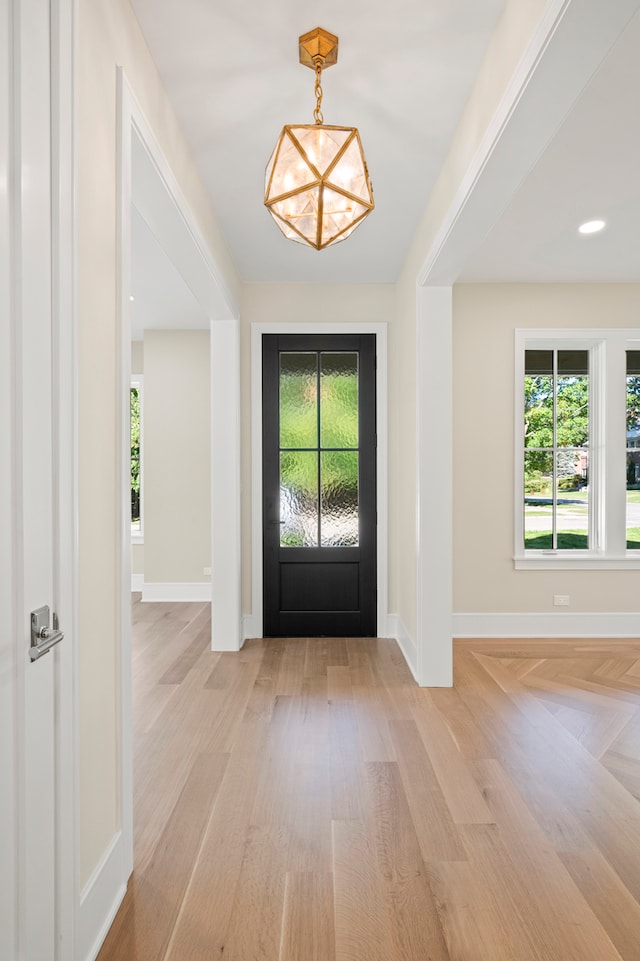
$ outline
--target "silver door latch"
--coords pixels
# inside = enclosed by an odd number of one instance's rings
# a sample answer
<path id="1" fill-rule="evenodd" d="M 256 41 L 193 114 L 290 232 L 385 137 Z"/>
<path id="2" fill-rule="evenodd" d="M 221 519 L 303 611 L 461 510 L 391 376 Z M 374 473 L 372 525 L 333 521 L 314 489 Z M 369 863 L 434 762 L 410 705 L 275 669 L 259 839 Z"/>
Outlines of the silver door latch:
<path id="1" fill-rule="evenodd" d="M 64 638 L 64 633 L 58 629 L 57 614 L 53 614 L 53 627 L 50 627 L 50 608 L 46 605 L 31 612 L 31 636 L 30 659 L 34 662 Z"/>

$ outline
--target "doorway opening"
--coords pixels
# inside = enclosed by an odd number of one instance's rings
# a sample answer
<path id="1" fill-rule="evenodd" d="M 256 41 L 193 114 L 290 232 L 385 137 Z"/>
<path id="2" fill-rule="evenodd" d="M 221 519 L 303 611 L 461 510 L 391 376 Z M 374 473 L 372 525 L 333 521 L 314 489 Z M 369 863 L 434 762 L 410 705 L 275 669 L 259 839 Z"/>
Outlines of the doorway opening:
<path id="1" fill-rule="evenodd" d="M 217 529 L 217 537 L 211 536 L 210 560 L 212 619 L 211 647 L 215 650 L 238 650 L 241 643 L 240 592 L 240 564 L 229 564 L 229 556 L 240 557 L 239 492 L 240 436 L 230 410 L 239 406 L 239 338 L 237 312 L 233 299 L 217 269 L 194 216 L 122 72 L 118 70 L 119 142 L 119 304 L 121 354 L 120 361 L 120 608 L 119 621 L 121 640 L 120 765 L 123 883 L 133 870 L 132 700 L 131 629 L 131 445 L 130 396 L 132 366 L 133 260 L 134 233 L 147 233 L 169 262 L 190 294 L 192 305 L 201 321 L 196 326 L 187 319 L 180 333 L 208 334 L 210 356 L 203 358 L 210 368 L 210 388 L 202 400 L 210 416 L 211 481 L 208 493 L 211 513 L 210 531 Z M 148 401 L 150 381 L 145 377 L 145 389 Z"/>

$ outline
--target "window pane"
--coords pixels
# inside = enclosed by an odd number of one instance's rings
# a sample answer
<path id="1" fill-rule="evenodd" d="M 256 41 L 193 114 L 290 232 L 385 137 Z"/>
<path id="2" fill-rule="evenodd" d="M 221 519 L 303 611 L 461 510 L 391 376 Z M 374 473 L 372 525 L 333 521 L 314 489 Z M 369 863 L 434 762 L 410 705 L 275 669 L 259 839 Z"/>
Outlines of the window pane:
<path id="1" fill-rule="evenodd" d="M 589 437 L 589 393 L 588 376 L 559 376 L 557 382 L 557 447 L 580 447 L 588 445 Z"/>
<path id="2" fill-rule="evenodd" d="M 357 448 L 359 440 L 358 415 L 358 354 L 354 352 L 322 352 L 320 361 L 321 373 L 321 446 L 325 448 Z"/>
<path id="3" fill-rule="evenodd" d="M 304 448 L 317 447 L 317 390 L 316 353 L 283 353 L 280 357 L 280 447 L 285 448 Z"/>
<path id="4" fill-rule="evenodd" d="M 318 455 L 316 451 L 286 451 L 280 453 L 280 546 L 285 547 L 295 547 L 299 546 L 312 547 L 318 545 Z"/>
<path id="5" fill-rule="evenodd" d="M 588 473 L 588 454 L 586 450 L 564 450 L 557 453 L 556 484 L 556 513 L 557 549 L 577 549 L 586 550 L 589 546 L 588 532 L 589 528 L 589 503 L 588 490 L 586 485 Z"/>
<path id="6" fill-rule="evenodd" d="M 321 454 L 322 478 L 322 491 L 321 540 L 322 546 L 357 546 L 359 542 L 358 487 L 358 451 L 326 451 Z"/>
<path id="7" fill-rule="evenodd" d="M 553 456 L 552 451 L 527 451 L 524 456 L 524 546 L 528 549 L 553 549 Z"/>
<path id="8" fill-rule="evenodd" d="M 130 443 L 131 455 L 131 525 L 132 533 L 140 533 L 141 527 L 140 506 L 140 387 L 130 387 L 130 425 L 131 439 Z"/>
<path id="9" fill-rule="evenodd" d="M 525 400 L 524 406 L 525 434 L 525 447 L 545 448 L 553 446 L 553 376 L 541 375 L 526 376 L 524 384 Z"/>
<path id="10" fill-rule="evenodd" d="M 627 376 L 626 405 L 626 541 L 627 549 L 640 549 L 640 376 L 635 375 L 636 370 L 640 370 L 640 351 L 627 351 L 627 370 L 634 372 L 631 376 Z"/>
<path id="11" fill-rule="evenodd" d="M 524 409 L 525 485 L 525 549 L 588 549 L 589 512 L 587 486 L 588 478 L 587 464 L 589 437 L 589 352 L 585 350 L 525 351 Z"/>
<path id="12" fill-rule="evenodd" d="M 640 549 L 640 449 L 627 450 L 627 483 L 626 506 L 626 543 L 627 549 Z"/>

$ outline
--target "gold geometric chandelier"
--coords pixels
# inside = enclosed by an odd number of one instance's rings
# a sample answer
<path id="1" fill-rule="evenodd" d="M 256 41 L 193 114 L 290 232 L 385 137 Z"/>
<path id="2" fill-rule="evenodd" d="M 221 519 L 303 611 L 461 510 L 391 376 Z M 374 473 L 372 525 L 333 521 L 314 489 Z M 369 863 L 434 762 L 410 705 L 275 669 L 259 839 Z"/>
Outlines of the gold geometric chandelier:
<path id="1" fill-rule="evenodd" d="M 374 208 L 373 192 L 359 133 L 356 128 L 323 125 L 321 71 L 337 62 L 338 38 L 319 27 L 299 38 L 300 63 L 314 69 L 316 105 L 313 125 L 285 125 L 267 165 L 265 180 L 265 204 L 285 237 L 319 250 L 346 239 Z"/>

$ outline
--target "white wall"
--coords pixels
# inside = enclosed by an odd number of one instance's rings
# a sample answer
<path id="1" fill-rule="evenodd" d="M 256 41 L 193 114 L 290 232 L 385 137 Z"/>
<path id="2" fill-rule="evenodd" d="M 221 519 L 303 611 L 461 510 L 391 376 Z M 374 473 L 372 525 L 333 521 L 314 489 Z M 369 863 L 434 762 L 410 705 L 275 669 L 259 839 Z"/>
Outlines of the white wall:
<path id="1" fill-rule="evenodd" d="M 416 535 L 417 516 L 416 511 L 416 401 L 416 276 L 397 286 L 394 316 L 389 335 L 389 545 L 390 560 L 389 610 L 399 616 L 410 638 L 415 642 L 417 635 L 417 599 L 416 586 L 417 564 Z"/>
<path id="2" fill-rule="evenodd" d="M 544 12 L 547 0 L 507 0 L 503 14 L 491 39 L 476 81 L 449 148 L 447 156 L 409 250 L 396 290 L 396 311 L 389 339 L 390 451 L 390 610 L 396 612 L 411 639 L 421 644 L 423 640 L 417 637 L 417 547 L 416 432 L 417 385 L 416 380 L 416 285 L 426 259 L 484 136 L 512 76 Z M 438 455 L 434 451 L 434 470 Z"/>
<path id="3" fill-rule="evenodd" d="M 145 585 L 195 583 L 211 581 L 202 568 L 211 566 L 210 415 L 210 381 L 209 332 L 198 330 L 175 331 L 146 330 L 144 340 L 145 372 L 144 428 L 144 465 Z"/>
<path id="4" fill-rule="evenodd" d="M 514 570 L 514 332 L 515 328 L 640 327 L 640 285 L 459 285 L 454 288 L 454 474 L 454 612 L 553 612 L 553 594 L 568 594 L 571 598 L 571 612 L 635 612 L 640 610 L 640 571 L 544 571 Z"/>
<path id="5" fill-rule="evenodd" d="M 118 588 L 120 577 L 117 543 L 118 471 L 117 428 L 120 399 L 118 368 L 120 352 L 116 308 L 117 277 L 116 226 L 116 67 L 122 65 L 133 91 L 187 199 L 229 291 L 239 301 L 239 281 L 204 190 L 128 0 L 79 0 L 78 121 L 78 274 L 79 362 L 79 487 L 80 801 L 80 883 L 85 884 L 119 829 L 118 780 Z"/>

